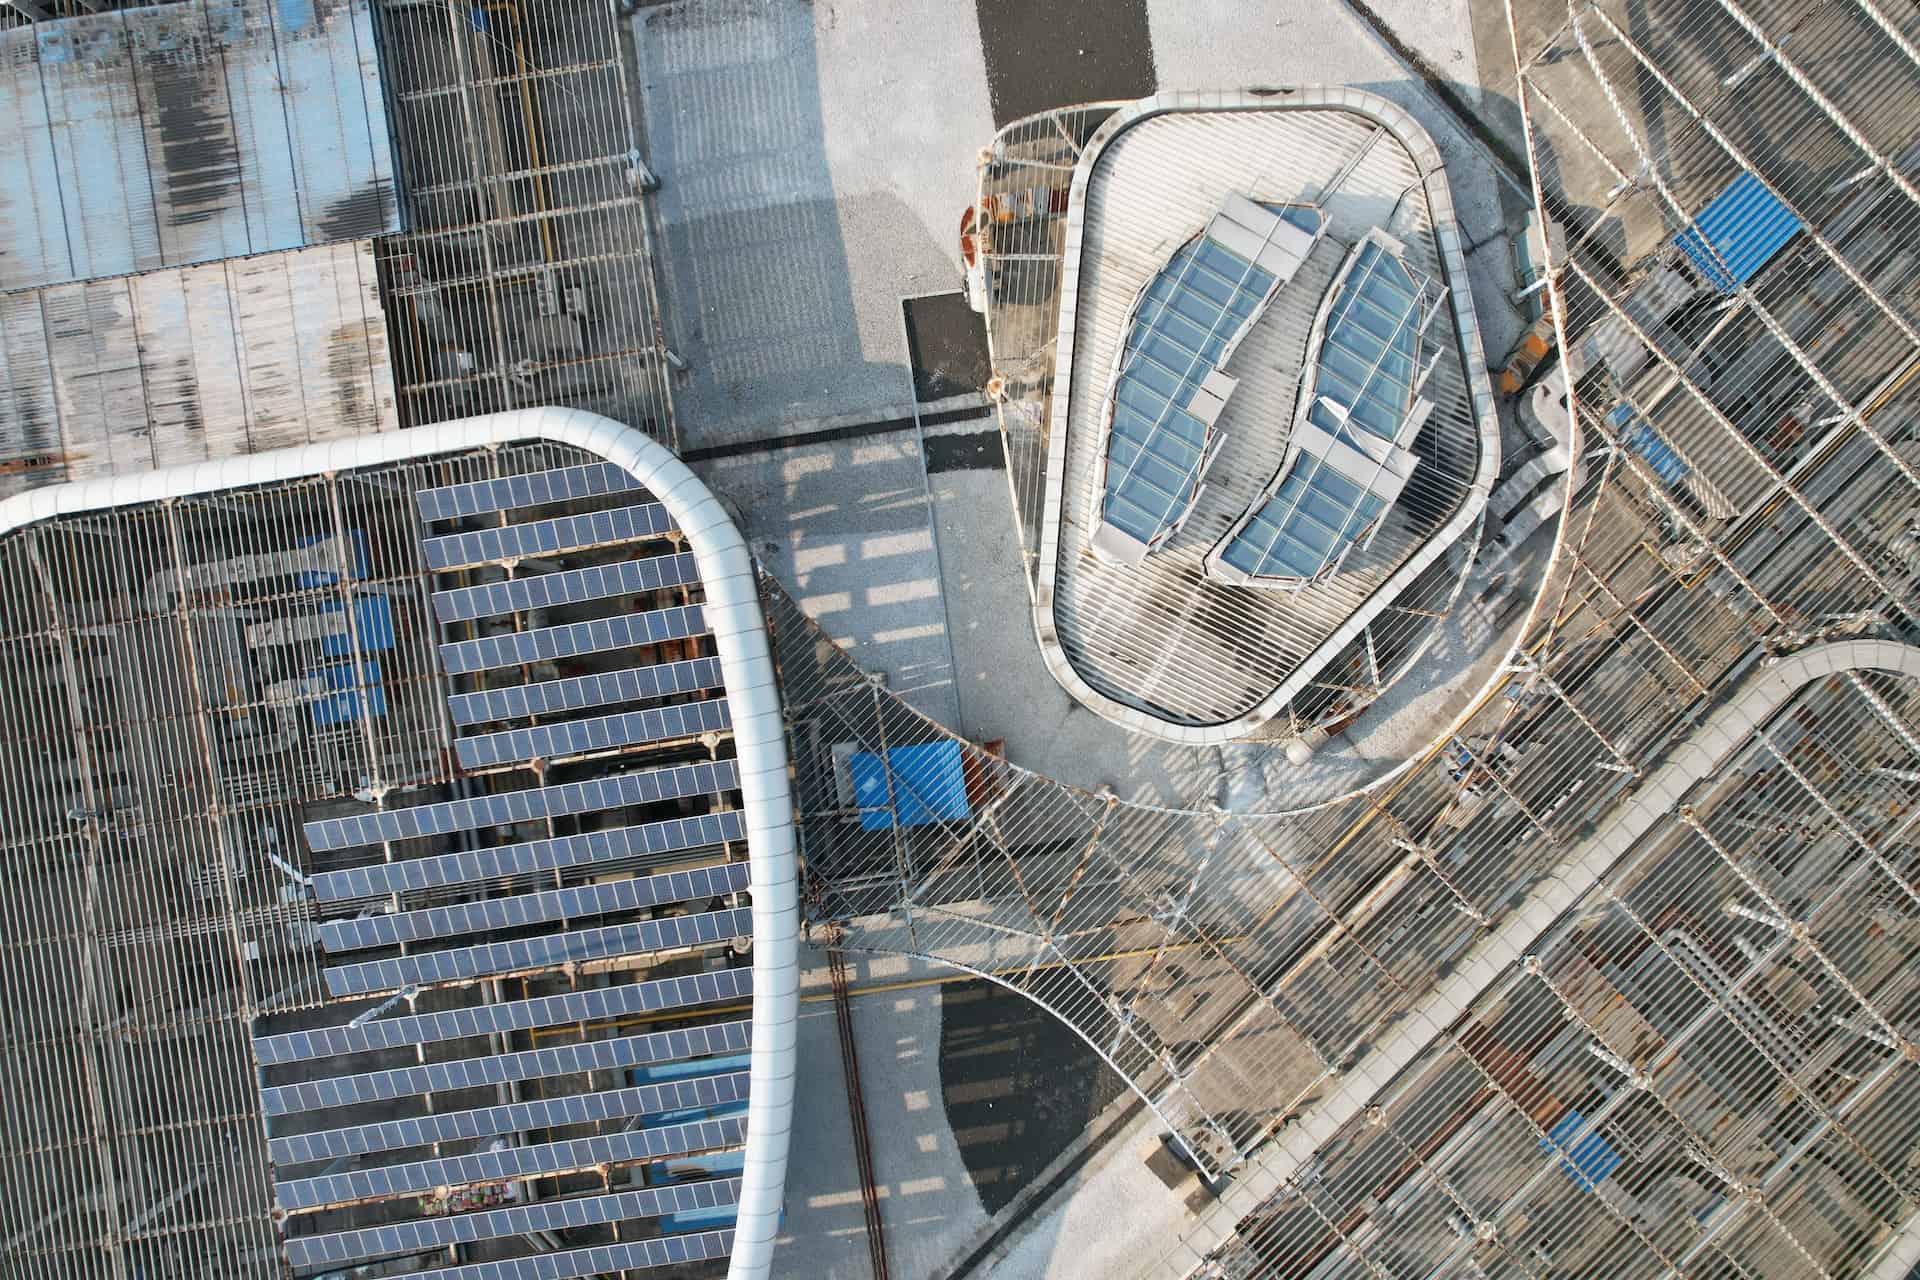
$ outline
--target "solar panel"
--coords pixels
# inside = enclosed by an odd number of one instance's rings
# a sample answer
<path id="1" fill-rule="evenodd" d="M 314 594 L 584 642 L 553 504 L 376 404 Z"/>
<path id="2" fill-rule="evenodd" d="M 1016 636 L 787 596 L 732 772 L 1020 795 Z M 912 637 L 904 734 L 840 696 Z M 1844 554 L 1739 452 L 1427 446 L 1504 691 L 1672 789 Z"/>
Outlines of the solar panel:
<path id="1" fill-rule="evenodd" d="M 379 1018 L 357 1026 L 341 1025 L 258 1037 L 253 1040 L 254 1055 L 262 1067 L 502 1033 L 513 1033 L 543 1027 L 596 1021 L 752 997 L 752 969 L 740 967 L 553 995 L 426 1013 Z"/>
<path id="2" fill-rule="evenodd" d="M 610 1244 L 507 1260 L 478 1262 L 411 1274 L 410 1280 L 574 1280 L 578 1277 L 665 1266 L 726 1257 L 732 1253 L 734 1232 L 729 1229 L 672 1235 L 643 1240 Z"/>
<path id="3" fill-rule="evenodd" d="M 579 720 L 554 723 L 459 739 L 454 743 L 460 767 L 471 770 L 501 764 L 585 754 L 625 746 L 687 738 L 730 730 L 731 720 L 727 699 L 711 699 Z"/>
<path id="4" fill-rule="evenodd" d="M 744 838 L 744 815 L 736 809 L 714 813 L 494 847 L 315 874 L 310 882 L 317 901 L 324 903 L 457 885 L 599 862 L 661 856 Z"/>
<path id="5" fill-rule="evenodd" d="M 1418 460 L 1406 447 L 1432 406 L 1415 398 L 1420 334 L 1429 312 L 1423 306 L 1425 287 L 1401 258 L 1398 242 L 1376 231 L 1356 245 L 1330 289 L 1315 331 L 1318 336 L 1284 462 L 1274 481 L 1209 556 L 1209 568 L 1226 579 L 1287 587 L 1306 586 L 1338 571 L 1350 549 L 1367 542 L 1412 475 Z"/>
<path id="6" fill-rule="evenodd" d="M 448 623 L 507 614 L 515 611 L 571 604 L 699 582 L 699 571 L 694 554 L 688 552 L 671 555 L 624 560 L 610 564 L 523 577 L 436 592 L 432 599 L 437 620 Z"/>
<path id="7" fill-rule="evenodd" d="M 622 467 L 604 462 L 443 486 L 415 493 L 421 520 L 431 522 L 640 489 L 640 483 Z"/>
<path id="8" fill-rule="evenodd" d="M 718 942 L 752 933 L 751 910 L 739 909 L 637 922 L 331 967 L 322 971 L 329 995 L 341 997 L 402 990 L 408 987 L 466 980 L 480 976 L 555 968 L 567 963 Z"/>
<path id="9" fill-rule="evenodd" d="M 736 1205 L 742 1183 L 739 1177 L 682 1183 L 573 1199 L 552 1199 L 482 1212 L 407 1220 L 384 1226 L 320 1235 L 290 1237 L 286 1242 L 286 1261 L 296 1268 L 332 1267 L 378 1257 L 420 1252 L 545 1230 L 562 1230 Z"/>
<path id="10" fill-rule="evenodd" d="M 422 540 L 422 554 L 427 567 L 436 571 L 659 537 L 674 529 L 672 517 L 661 503 L 648 503 L 440 536 Z"/>
<path id="11" fill-rule="evenodd" d="M 596 1070 L 611 1071 L 653 1062 L 681 1060 L 709 1054 L 740 1051 L 749 1048 L 751 1022 L 737 1021 L 476 1058 L 461 1059 L 262 1088 L 262 1114 L 269 1118 L 332 1107 L 362 1104 L 427 1093 L 492 1086 L 510 1082 Z"/>
<path id="12" fill-rule="evenodd" d="M 1099 524 L 1092 546 L 1108 558 L 1135 563 L 1160 544 L 1190 513 L 1215 450 L 1214 425 L 1236 383 L 1221 371 L 1244 332 L 1311 251 L 1325 225 L 1321 213 L 1300 205 L 1277 211 L 1232 194 L 1199 235 L 1178 249 L 1137 301 L 1110 394 L 1106 465 Z"/>
<path id="13" fill-rule="evenodd" d="M 747 1099 L 749 1073 L 744 1071 L 594 1093 L 573 1094 L 484 1108 L 312 1132 L 268 1140 L 269 1158 L 276 1168 L 497 1135 L 619 1119 L 699 1107 L 717 1107 Z"/>
<path id="14" fill-rule="evenodd" d="M 634 909 L 666 903 L 701 900 L 744 889 L 748 880 L 747 863 L 729 864 L 383 915 L 324 921 L 316 927 L 322 944 L 330 952 L 399 944 L 422 939 L 498 931 L 550 921 Z"/>
<path id="15" fill-rule="evenodd" d="M 439 650 L 443 671 L 452 676 L 507 666 L 524 665 L 543 660 L 556 661 L 591 653 L 658 643 L 707 633 L 708 627 L 702 605 L 676 607 L 446 643 Z"/>
<path id="16" fill-rule="evenodd" d="M 571 814 L 608 810 L 686 796 L 718 793 L 738 786 L 737 763 L 729 759 L 645 770 L 514 792 L 498 793 L 438 803 L 303 823 L 303 835 L 311 850 L 326 851 L 518 823 Z"/>
<path id="17" fill-rule="evenodd" d="M 558 713 L 618 703 L 643 701 L 682 694 L 723 688 L 722 672 L 718 657 L 707 657 L 502 688 L 494 688 L 453 695 L 446 700 L 454 723 L 461 725 L 481 724 Z"/>
<path id="18" fill-rule="evenodd" d="M 549 1176 L 606 1165 L 662 1158 L 740 1145 L 745 1135 L 745 1117 L 726 1118 L 486 1151 L 382 1167 L 358 1169 L 306 1179 L 277 1182 L 274 1189 L 276 1205 L 285 1212 L 298 1212 L 335 1204 L 419 1194 L 439 1189 L 536 1176 Z"/>

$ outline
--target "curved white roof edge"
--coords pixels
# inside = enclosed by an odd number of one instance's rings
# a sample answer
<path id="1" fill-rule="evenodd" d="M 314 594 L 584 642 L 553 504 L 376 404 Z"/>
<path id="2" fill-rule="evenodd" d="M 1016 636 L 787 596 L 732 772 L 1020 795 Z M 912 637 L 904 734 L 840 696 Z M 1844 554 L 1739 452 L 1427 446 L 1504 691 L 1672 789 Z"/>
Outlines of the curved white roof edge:
<path id="1" fill-rule="evenodd" d="M 1088 182 L 1095 164 L 1115 137 L 1142 120 L 1174 111 L 1252 111 L 1343 110 L 1365 116 L 1387 130 L 1415 161 L 1434 221 L 1433 235 L 1441 253 L 1454 322 L 1463 346 L 1464 373 L 1480 438 L 1480 463 L 1467 494 L 1450 519 L 1256 706 L 1232 720 L 1198 726 L 1169 721 L 1105 695 L 1088 684 L 1065 655 L 1053 617 L 1054 585 L 1061 527 L 1064 482 L 1047 483 L 1032 618 L 1043 661 L 1054 678 L 1076 701 L 1127 730 L 1186 745 L 1214 745 L 1246 736 L 1271 719 L 1378 614 L 1481 518 L 1500 464 L 1499 427 L 1468 278 L 1462 238 L 1440 152 L 1426 131 L 1404 108 L 1368 91 L 1336 86 L 1301 86 L 1262 91 L 1174 91 L 1123 105 L 1098 128 L 1077 161 L 1069 195 L 1047 446 L 1046 476 L 1064 477 L 1074 344 L 1074 324 Z M 1455 582 L 1454 597 L 1464 582 L 1464 574 Z"/>
<path id="2" fill-rule="evenodd" d="M 61 515 L 160 501 L 514 442 L 540 440 L 579 447 L 625 469 L 673 515 L 696 557 L 731 708 L 748 834 L 754 930 L 754 988 L 747 1137 L 729 1280 L 758 1280 L 769 1275 L 782 1206 L 795 1086 L 798 978 L 798 903 L 793 812 L 781 709 L 754 568 L 744 540 L 714 495 L 675 454 L 643 434 L 606 417 L 575 409 L 542 406 L 143 473 L 80 481 L 39 489 L 0 501 L 0 535 Z"/>

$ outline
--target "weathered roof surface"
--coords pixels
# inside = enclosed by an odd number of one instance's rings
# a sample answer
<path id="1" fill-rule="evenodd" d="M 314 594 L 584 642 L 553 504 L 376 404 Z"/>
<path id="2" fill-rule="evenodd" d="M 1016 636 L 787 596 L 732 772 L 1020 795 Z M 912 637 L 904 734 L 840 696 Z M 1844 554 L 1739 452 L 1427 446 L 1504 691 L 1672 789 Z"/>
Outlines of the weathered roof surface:
<path id="1" fill-rule="evenodd" d="M 0 295 L 0 495 L 68 479 L 113 474 L 398 428 L 385 318 L 378 303 L 370 240 Z"/>
<path id="2" fill-rule="evenodd" d="M 199 0 L 33 24 L 0 35 L 0 116 L 12 126 L 0 135 L 0 289 L 22 289 L 368 236 L 399 229 L 389 136 L 367 0 L 296 0 L 244 5 L 234 0 Z"/>

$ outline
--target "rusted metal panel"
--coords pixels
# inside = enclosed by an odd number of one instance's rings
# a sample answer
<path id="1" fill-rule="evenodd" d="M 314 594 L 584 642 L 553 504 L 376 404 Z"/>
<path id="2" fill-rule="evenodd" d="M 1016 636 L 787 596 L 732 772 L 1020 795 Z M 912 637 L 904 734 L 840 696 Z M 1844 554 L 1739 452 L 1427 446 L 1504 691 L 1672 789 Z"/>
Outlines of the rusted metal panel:
<path id="1" fill-rule="evenodd" d="M 367 0 L 282 0 L 269 4 L 192 0 L 31 25 L 0 35 L 0 109 L 18 126 L 0 144 L 0 289 L 21 289 L 353 239 L 399 229 L 389 137 Z"/>
<path id="2" fill-rule="evenodd" d="M 371 240 L 0 295 L 0 496 L 64 479 L 127 472 L 399 427 L 384 321 L 376 295 Z"/>

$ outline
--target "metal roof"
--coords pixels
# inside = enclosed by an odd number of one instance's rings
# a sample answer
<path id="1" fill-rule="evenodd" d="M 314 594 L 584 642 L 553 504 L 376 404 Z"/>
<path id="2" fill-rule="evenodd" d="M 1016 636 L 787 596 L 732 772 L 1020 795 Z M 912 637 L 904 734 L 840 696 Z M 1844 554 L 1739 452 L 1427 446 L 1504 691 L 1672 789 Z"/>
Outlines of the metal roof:
<path id="1" fill-rule="evenodd" d="M 362 241 L 0 295 L 0 495 L 38 486 L 395 429 L 399 426 L 385 315 L 377 300 L 372 243 Z"/>
<path id="2" fill-rule="evenodd" d="M 0 211 L 0 290 L 122 275 L 366 236 L 399 229 L 391 150 L 368 0 L 283 0 L 267 4 L 193 0 L 39 23 L 0 33 L 0 114 L 11 126 L 0 137 L 0 170 L 12 194 Z"/>

